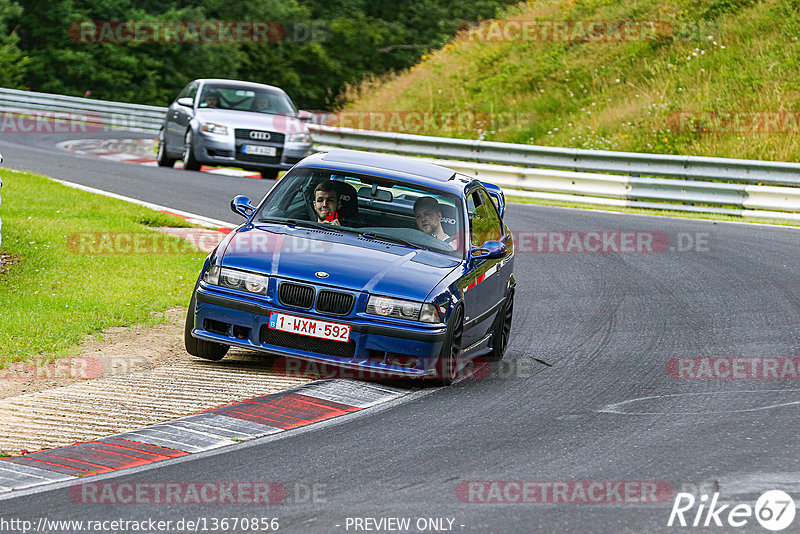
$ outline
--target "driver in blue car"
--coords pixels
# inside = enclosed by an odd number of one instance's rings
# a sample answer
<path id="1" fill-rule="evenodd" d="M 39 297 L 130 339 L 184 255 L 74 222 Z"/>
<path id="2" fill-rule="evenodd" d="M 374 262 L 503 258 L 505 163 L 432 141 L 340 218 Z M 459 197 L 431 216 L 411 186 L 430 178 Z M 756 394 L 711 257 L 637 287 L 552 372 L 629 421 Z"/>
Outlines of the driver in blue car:
<path id="1" fill-rule="evenodd" d="M 322 223 L 327 223 L 335 225 L 340 225 L 338 212 L 340 208 L 340 201 L 338 192 L 335 183 L 329 179 L 317 185 L 314 192 L 313 207 L 317 215 L 317 222 Z"/>
<path id="2" fill-rule="evenodd" d="M 437 200 L 429 196 L 425 196 L 417 199 L 414 204 L 414 211 L 417 227 L 419 230 L 448 243 L 452 245 L 454 249 L 457 248 L 454 238 L 445 233 L 442 227 L 442 211 Z"/>

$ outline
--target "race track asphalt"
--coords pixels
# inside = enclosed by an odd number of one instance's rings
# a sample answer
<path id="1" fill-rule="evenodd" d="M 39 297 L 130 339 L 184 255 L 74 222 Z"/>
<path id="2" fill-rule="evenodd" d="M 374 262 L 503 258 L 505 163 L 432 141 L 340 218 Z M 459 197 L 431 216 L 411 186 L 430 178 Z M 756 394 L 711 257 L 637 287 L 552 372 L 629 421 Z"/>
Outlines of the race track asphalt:
<path id="1" fill-rule="evenodd" d="M 453 532 L 658 532 L 698 530 L 667 525 L 676 492 L 720 493 L 720 502 L 752 504 L 764 490 L 781 489 L 800 498 L 800 382 L 791 378 L 749 378 L 753 362 L 741 378 L 721 378 L 724 364 L 714 376 L 698 379 L 674 378 L 678 366 L 693 361 L 735 363 L 734 358 L 767 358 L 780 363 L 777 371 L 800 360 L 800 229 L 510 204 L 506 213 L 510 227 L 527 235 L 528 246 L 516 255 L 517 297 L 511 343 L 504 363 L 494 364 L 488 377 L 463 380 L 450 387 L 424 390 L 400 402 L 283 435 L 131 471 L 92 478 L 91 483 L 240 482 L 276 481 L 285 484 L 289 495 L 283 504 L 81 504 L 62 486 L 0 501 L 1 518 L 178 520 L 182 518 L 277 517 L 285 532 L 360 532 L 353 518 L 410 518 L 412 527 L 419 518 L 450 518 Z M 5 164 L 227 221 L 239 222 L 227 205 L 236 192 L 260 199 L 272 182 L 140 166 L 76 156 L 53 149 L 54 143 L 70 136 L 19 136 L 0 140 Z M 668 239 L 672 249 L 651 253 L 537 253 L 535 231 L 570 238 L 574 232 L 616 232 L 633 231 Z M 619 502 L 620 488 L 652 488 L 641 482 L 657 484 L 656 502 Z M 520 500 L 511 481 L 541 482 L 524 502 L 496 502 Z M 587 489 L 591 481 L 603 482 L 592 495 L 600 502 L 582 502 L 576 486 Z M 743 528 L 717 527 L 714 531 L 764 532 L 752 516 Z M 800 532 L 800 517 L 784 532 Z M 567 487 L 555 503 L 553 489 Z M 306 498 L 310 487 L 317 488 L 317 498 Z M 697 505 L 685 517 L 693 521 Z M 542 488 L 550 490 L 544 504 Z"/>

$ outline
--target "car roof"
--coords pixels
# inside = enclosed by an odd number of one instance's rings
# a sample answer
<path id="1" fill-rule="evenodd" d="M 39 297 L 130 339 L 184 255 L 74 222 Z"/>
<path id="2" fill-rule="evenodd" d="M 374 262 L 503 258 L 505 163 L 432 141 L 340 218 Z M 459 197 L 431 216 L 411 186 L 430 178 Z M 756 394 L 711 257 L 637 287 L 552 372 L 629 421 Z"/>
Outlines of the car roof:
<path id="1" fill-rule="evenodd" d="M 274 86 L 253 82 L 239 80 L 225 79 L 210 78 L 208 79 L 197 79 L 193 82 L 200 82 L 204 84 L 208 84 L 229 85 L 256 90 L 257 89 L 267 89 L 286 93 L 281 88 Z"/>
<path id="2" fill-rule="evenodd" d="M 343 171 L 358 172 L 396 179 L 415 184 L 432 187 L 459 194 L 463 191 L 466 184 L 473 181 L 467 177 L 445 167 L 424 162 L 416 159 L 393 155 L 342 149 L 333 149 L 326 153 L 315 154 L 306 158 L 297 165 L 297 167 L 321 167 Z"/>

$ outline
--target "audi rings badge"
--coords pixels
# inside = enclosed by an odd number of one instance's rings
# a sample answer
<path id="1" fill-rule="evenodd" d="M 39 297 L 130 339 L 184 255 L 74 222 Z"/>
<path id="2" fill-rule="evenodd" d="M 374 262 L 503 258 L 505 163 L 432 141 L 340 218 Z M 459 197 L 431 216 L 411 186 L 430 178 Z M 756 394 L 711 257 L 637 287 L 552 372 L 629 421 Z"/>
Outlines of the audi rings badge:
<path id="1" fill-rule="evenodd" d="M 249 133 L 249 137 L 254 140 L 264 141 L 268 141 L 271 139 L 271 135 L 269 132 L 259 131 L 252 131 Z"/>

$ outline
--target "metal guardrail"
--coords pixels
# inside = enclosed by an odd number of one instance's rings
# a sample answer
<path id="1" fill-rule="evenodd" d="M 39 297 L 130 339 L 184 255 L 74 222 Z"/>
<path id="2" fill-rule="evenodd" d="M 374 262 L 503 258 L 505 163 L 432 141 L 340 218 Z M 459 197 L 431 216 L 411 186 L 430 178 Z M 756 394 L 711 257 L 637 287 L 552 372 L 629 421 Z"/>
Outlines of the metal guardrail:
<path id="1" fill-rule="evenodd" d="M 800 163 L 588 150 L 434 137 L 388 132 L 356 130 L 309 124 L 315 142 L 328 146 L 396 153 L 426 158 L 430 161 L 499 185 L 507 190 L 508 195 L 560 201 L 617 206 L 800 220 Z"/>
<path id="2" fill-rule="evenodd" d="M 315 141 L 327 145 L 366 150 L 375 150 L 431 157 L 526 167 L 540 167 L 582 172 L 596 172 L 677 177 L 685 179 L 730 181 L 757 184 L 800 186 L 800 163 L 792 163 L 707 157 L 621 152 L 551 147 L 424 136 L 389 132 L 380 132 L 311 125 Z"/>
<path id="3" fill-rule="evenodd" d="M 104 101 L 84 98 L 0 88 L 0 112 L 20 115 L 31 112 L 46 129 L 46 120 L 52 116 L 51 128 L 61 120 L 83 124 L 87 132 L 106 130 L 123 130 L 157 134 L 165 117 L 167 108 L 163 107 L 140 105 L 120 102 Z"/>
<path id="4" fill-rule="evenodd" d="M 357 130 L 309 124 L 316 144 L 372 151 L 390 152 L 425 158 L 453 169 L 497 184 L 507 190 L 507 195 L 594 204 L 791 219 L 800 220 L 800 163 L 605 151 L 550 147 L 435 137 L 387 132 Z M 167 108 L 7 89 L 0 88 L 0 113 L 60 113 L 62 120 L 83 121 L 89 128 L 136 131 L 154 135 L 159 131 Z"/>

